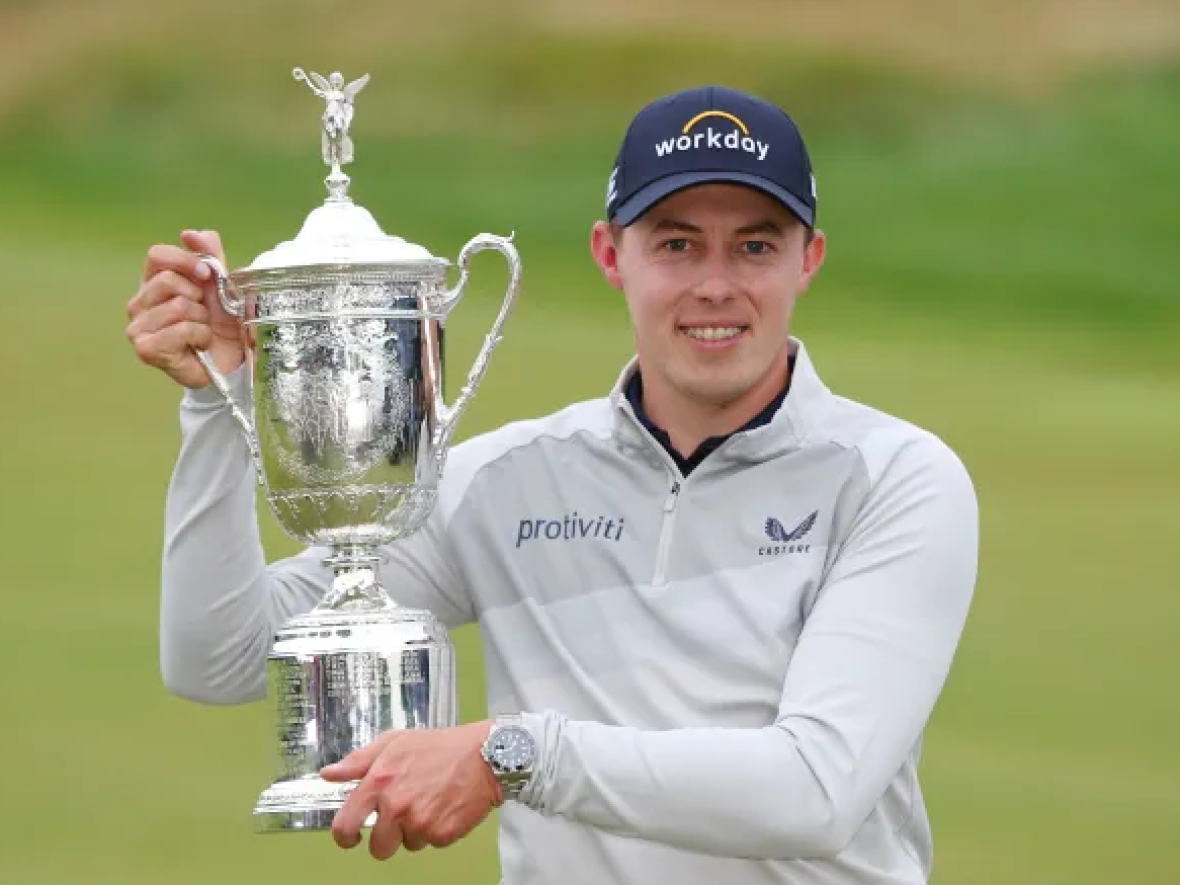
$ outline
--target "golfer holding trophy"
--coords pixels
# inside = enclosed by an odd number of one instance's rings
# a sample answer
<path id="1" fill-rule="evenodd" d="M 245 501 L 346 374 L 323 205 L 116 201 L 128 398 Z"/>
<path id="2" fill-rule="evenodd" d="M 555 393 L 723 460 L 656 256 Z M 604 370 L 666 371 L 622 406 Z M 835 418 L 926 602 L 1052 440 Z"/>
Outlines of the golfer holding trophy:
<path id="1" fill-rule="evenodd" d="M 322 104 L 320 129 L 328 195 L 291 239 L 231 271 L 215 231 L 184 231 L 181 245 L 152 246 L 126 330 L 139 358 L 179 383 L 182 443 L 168 492 L 162 574 L 161 669 L 170 691 L 203 704 L 271 702 L 277 735 L 276 772 L 254 806 L 258 832 L 327 831 L 345 849 L 367 842 L 374 858 L 454 844 L 500 808 L 500 854 L 505 885 L 541 883 L 927 883 L 932 870 L 932 837 L 916 772 L 924 728 L 947 677 L 974 592 L 979 517 L 973 483 L 957 455 L 930 431 L 830 392 L 789 321 L 826 254 L 810 157 L 793 119 L 765 99 L 715 85 L 653 100 L 632 119 L 605 183 L 606 217 L 592 226 L 590 252 L 608 285 L 624 295 L 637 346 L 608 395 L 452 444 L 456 424 L 481 383 L 519 291 L 520 261 L 511 238 L 473 236 L 452 263 L 383 230 L 350 191 L 356 95 L 370 80 L 294 71 Z M 469 282 L 472 256 L 495 250 L 508 261 L 508 291 L 453 404 L 443 397 L 444 327 Z M 476 622 L 484 639 L 490 720 L 459 724 L 452 629 Z M 273 518 L 306 549 L 279 562 L 265 562 L 253 494 L 260 485 Z"/>

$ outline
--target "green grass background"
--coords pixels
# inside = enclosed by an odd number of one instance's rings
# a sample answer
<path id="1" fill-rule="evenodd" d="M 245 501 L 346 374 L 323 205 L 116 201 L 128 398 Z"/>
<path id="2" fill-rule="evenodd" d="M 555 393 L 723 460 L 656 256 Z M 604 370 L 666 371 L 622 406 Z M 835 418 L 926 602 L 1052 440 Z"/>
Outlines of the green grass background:
<path id="1" fill-rule="evenodd" d="M 1180 256 L 1180 63 L 1094 66 L 1034 92 L 1016 92 L 827 49 L 784 53 L 773 41 L 672 36 L 654 27 L 584 35 L 535 33 L 516 3 L 502 19 L 466 6 L 447 39 L 416 40 L 412 26 L 367 39 L 356 27 L 335 31 L 310 4 L 265 2 L 238 10 L 220 0 L 204 10 L 127 13 L 105 38 L 64 44 L 64 58 L 0 100 L 0 285 L 5 309 L 0 364 L 0 537 L 3 541 L 0 695 L 0 883 L 497 882 L 494 827 L 487 824 L 458 846 L 379 864 L 315 836 L 264 839 L 249 834 L 251 806 L 272 772 L 267 707 L 203 708 L 167 695 L 157 673 L 158 576 L 164 494 L 178 443 L 175 386 L 138 364 L 122 333 L 147 246 L 190 226 L 219 228 L 235 265 L 291 235 L 322 195 L 316 100 L 289 77 L 293 65 L 374 76 L 358 100 L 353 193 L 387 228 L 450 258 L 476 232 L 515 233 L 526 273 L 522 297 L 459 437 L 605 392 L 632 344 L 620 298 L 599 280 L 585 249 L 620 133 L 636 106 L 663 90 L 715 79 L 757 89 L 793 109 L 813 144 L 830 259 L 799 311 L 796 327 L 833 388 L 931 428 L 959 450 L 977 481 L 983 516 L 982 566 L 976 604 L 947 690 L 929 728 L 922 776 L 936 834 L 936 882 L 946 885 L 1153 885 L 1180 881 L 1173 831 L 1180 817 L 1176 540 L 1180 535 Z M 506 275 L 495 255 L 476 260 L 471 291 L 450 323 L 449 386 L 452 397 L 495 313 Z M 458 631 L 465 720 L 484 713 L 478 632 Z M 260 509 L 271 556 L 297 549 Z M 0 3 L 10 25 L 37 3 Z"/>

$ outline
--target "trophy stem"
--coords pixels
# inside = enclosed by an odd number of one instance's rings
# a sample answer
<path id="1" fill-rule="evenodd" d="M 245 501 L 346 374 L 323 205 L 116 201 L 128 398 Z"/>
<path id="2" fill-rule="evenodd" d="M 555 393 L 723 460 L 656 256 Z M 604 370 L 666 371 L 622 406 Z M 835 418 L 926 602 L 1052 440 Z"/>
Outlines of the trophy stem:
<path id="1" fill-rule="evenodd" d="M 351 198 L 346 194 L 350 183 L 350 177 L 342 171 L 337 161 L 332 167 L 330 174 L 324 180 L 329 193 L 328 202 L 351 202 Z"/>
<path id="2" fill-rule="evenodd" d="M 326 558 L 323 563 L 334 570 L 334 576 L 331 588 L 316 608 L 317 612 L 333 611 L 342 612 L 360 612 L 387 611 L 397 607 L 379 583 L 377 572 L 381 559 L 373 546 L 359 544 L 344 544 L 333 547 L 333 555 Z"/>

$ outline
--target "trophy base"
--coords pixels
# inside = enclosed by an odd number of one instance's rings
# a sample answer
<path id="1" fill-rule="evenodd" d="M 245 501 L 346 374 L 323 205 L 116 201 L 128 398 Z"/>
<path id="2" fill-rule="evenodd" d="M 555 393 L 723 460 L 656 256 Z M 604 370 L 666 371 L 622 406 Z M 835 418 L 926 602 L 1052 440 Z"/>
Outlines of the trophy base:
<path id="1" fill-rule="evenodd" d="M 277 782 L 262 793 L 254 810 L 254 829 L 257 834 L 270 834 L 330 830 L 335 816 L 355 787 L 357 782 L 343 783 L 328 782 L 316 777 Z M 376 811 L 364 821 L 363 827 L 370 827 L 376 822 Z"/>
<path id="2" fill-rule="evenodd" d="M 442 622 L 427 611 L 403 608 L 390 602 L 377 580 L 375 562 L 363 549 L 349 548 L 326 561 L 336 571 L 331 592 L 317 608 L 287 621 L 276 632 L 267 661 L 267 682 L 277 736 L 277 775 L 257 799 L 253 815 L 255 832 L 264 834 L 330 830 L 335 816 L 358 784 L 323 781 L 318 772 L 377 740 L 385 731 L 456 726 L 458 718 L 454 647 Z M 375 824 L 377 814 L 371 814 L 363 826 Z"/>

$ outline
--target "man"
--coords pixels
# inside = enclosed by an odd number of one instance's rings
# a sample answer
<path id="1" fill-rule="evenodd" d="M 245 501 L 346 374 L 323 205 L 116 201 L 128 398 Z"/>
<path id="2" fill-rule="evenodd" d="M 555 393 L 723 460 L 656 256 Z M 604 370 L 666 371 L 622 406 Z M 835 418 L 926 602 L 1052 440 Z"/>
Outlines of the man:
<path id="1" fill-rule="evenodd" d="M 593 225 L 591 251 L 608 284 L 624 293 L 638 351 L 608 396 L 473 438 L 452 450 L 431 521 L 421 532 L 392 548 L 381 579 L 402 604 L 430 609 L 451 627 L 478 621 L 485 645 L 491 721 L 387 735 L 323 772 L 328 779 L 362 781 L 332 827 L 341 847 L 360 844 L 363 820 L 377 810 L 368 848 L 377 858 L 461 839 L 499 805 L 505 883 L 920 883 L 930 877 L 933 843 L 916 773 L 923 730 L 947 676 L 972 599 L 977 567 L 978 506 L 971 480 L 957 456 L 932 433 L 828 391 L 803 344 L 788 333 L 794 306 L 822 264 L 826 239 L 815 226 L 816 192 L 807 148 L 788 114 L 755 97 L 717 86 L 669 95 L 641 109 L 625 135 L 608 187 L 606 219 Z M 140 357 L 186 387 L 181 406 L 183 442 L 168 496 L 162 596 L 162 671 L 172 692 L 205 703 L 240 703 L 264 697 L 267 644 L 280 621 L 312 607 L 330 584 L 321 549 L 266 565 L 259 541 L 249 460 L 230 415 L 188 347 L 206 347 L 235 384 L 243 384 L 238 328 L 220 311 L 207 277 L 186 249 L 157 245 L 149 253 L 143 287 L 130 304 L 130 334 Z M 510 744 L 526 766 L 523 787 L 498 769 L 495 748 Z M 220 252 L 216 234 L 188 232 L 187 249 Z"/>

